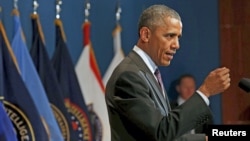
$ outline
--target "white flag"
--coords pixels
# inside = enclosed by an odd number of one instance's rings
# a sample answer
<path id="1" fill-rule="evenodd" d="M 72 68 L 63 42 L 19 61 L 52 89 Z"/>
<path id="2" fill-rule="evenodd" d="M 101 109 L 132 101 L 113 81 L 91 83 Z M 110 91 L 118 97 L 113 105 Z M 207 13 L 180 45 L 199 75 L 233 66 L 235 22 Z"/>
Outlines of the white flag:
<path id="1" fill-rule="evenodd" d="M 124 57 L 124 53 L 121 46 L 121 30 L 122 30 L 120 25 L 117 25 L 114 30 L 113 33 L 113 38 L 114 56 L 107 70 L 106 71 L 105 75 L 104 73 L 103 82 L 104 86 L 106 86 L 107 82 L 109 79 L 112 73 L 115 68 L 121 61 Z"/>

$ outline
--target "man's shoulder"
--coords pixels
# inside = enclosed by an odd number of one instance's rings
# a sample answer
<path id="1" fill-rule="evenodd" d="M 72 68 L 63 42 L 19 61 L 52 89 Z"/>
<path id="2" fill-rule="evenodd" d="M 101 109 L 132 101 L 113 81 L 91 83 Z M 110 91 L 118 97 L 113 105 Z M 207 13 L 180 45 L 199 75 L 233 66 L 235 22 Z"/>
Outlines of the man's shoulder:
<path id="1" fill-rule="evenodd" d="M 120 72 L 118 73 L 129 71 L 134 71 L 138 70 L 138 67 L 136 63 L 133 59 L 133 57 L 132 59 L 129 55 L 125 57 L 117 66 L 114 71 L 116 73 Z"/>

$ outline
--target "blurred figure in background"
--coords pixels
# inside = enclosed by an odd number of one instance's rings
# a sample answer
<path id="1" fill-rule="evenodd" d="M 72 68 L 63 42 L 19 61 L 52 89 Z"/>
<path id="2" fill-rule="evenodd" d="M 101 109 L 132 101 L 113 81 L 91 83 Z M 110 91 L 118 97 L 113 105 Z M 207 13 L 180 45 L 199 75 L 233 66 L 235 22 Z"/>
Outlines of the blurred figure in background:
<path id="1" fill-rule="evenodd" d="M 178 78 L 177 83 L 175 88 L 179 95 L 178 95 L 177 99 L 171 102 L 171 105 L 172 109 L 179 105 L 181 105 L 183 103 L 193 95 L 196 90 L 196 81 L 194 76 L 190 74 L 184 74 L 182 75 Z"/>
<path id="2" fill-rule="evenodd" d="M 195 77 L 191 74 L 190 74 L 187 73 L 182 75 L 178 78 L 177 83 L 175 88 L 178 93 L 177 99 L 173 100 L 170 104 L 172 109 L 173 109 L 178 106 L 182 104 L 192 96 L 195 92 L 197 88 L 196 87 L 196 81 Z M 191 130 L 191 131 L 187 133 L 189 133 L 193 134 L 198 133 L 205 133 L 208 124 L 212 124 L 212 122 L 210 119 L 209 122 L 203 125 Z"/>

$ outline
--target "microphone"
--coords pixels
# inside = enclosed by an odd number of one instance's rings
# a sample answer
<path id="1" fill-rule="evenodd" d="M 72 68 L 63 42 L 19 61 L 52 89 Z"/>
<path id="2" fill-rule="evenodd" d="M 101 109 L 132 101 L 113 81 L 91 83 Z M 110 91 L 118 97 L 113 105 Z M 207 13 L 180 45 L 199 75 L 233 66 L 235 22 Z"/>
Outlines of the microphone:
<path id="1" fill-rule="evenodd" d="M 239 87 L 248 93 L 249 91 L 250 93 L 250 79 L 248 78 L 242 78 L 238 84 Z"/>

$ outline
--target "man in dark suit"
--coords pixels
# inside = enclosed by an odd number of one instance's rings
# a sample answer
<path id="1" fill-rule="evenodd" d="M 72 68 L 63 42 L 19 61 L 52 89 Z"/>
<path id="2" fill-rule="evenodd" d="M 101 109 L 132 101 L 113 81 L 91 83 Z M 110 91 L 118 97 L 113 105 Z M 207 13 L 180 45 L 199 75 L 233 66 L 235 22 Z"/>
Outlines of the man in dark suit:
<path id="1" fill-rule="evenodd" d="M 189 73 L 185 74 L 182 74 L 177 80 L 177 82 L 175 88 L 178 94 L 177 98 L 176 99 L 171 101 L 170 104 L 172 109 L 173 109 L 179 106 L 189 99 L 194 93 L 195 95 L 196 87 L 196 81 L 195 77 L 191 74 L 187 74 Z M 187 132 L 188 133 L 194 134 L 195 133 L 206 133 L 206 132 L 208 125 L 213 123 L 211 118 L 207 123 L 206 123 L 195 128 Z"/>
<path id="2" fill-rule="evenodd" d="M 172 111 L 168 99 L 166 103 L 167 95 L 159 75 L 158 66 L 168 66 L 173 58 L 173 56 L 179 48 L 179 39 L 182 34 L 182 24 L 181 19 L 178 13 L 172 9 L 164 5 L 153 5 L 143 11 L 143 12 L 139 19 L 138 32 L 139 38 L 137 43 L 132 50 L 117 67 L 114 71 L 109 80 L 106 87 L 106 100 L 109 116 L 109 120 L 111 127 L 111 141 L 176 141 L 204 141 L 208 138 L 203 134 L 184 134 L 188 131 L 206 122 L 213 117 L 208 106 L 209 102 L 208 97 L 222 92 L 230 86 L 229 69 L 225 68 L 218 68 L 209 73 L 203 83 L 191 98 L 181 106 L 173 110 Z M 199 110 L 194 109 L 199 106 Z"/>

